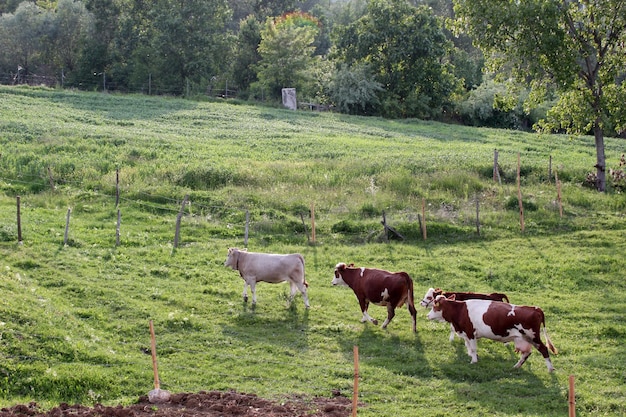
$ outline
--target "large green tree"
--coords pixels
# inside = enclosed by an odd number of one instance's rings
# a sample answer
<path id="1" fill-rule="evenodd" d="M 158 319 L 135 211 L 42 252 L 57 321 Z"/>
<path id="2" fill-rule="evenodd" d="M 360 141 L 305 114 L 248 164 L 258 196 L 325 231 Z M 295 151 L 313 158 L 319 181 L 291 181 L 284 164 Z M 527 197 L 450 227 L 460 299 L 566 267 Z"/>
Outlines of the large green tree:
<path id="1" fill-rule="evenodd" d="M 0 62 L 16 71 L 15 82 L 23 82 L 27 76 L 36 71 L 42 64 L 42 58 L 44 54 L 45 40 L 52 38 L 52 30 L 48 13 L 33 3 L 22 2 L 13 13 L 5 13 L 0 16 L 0 36 L 2 40 L 2 46 L 0 50 Z"/>
<path id="2" fill-rule="evenodd" d="M 562 130 L 576 134 L 593 132 L 596 152 L 596 186 L 599 191 L 606 191 L 606 169 L 604 139 L 605 131 L 610 128 L 618 132 L 626 130 L 626 86 L 623 82 L 626 68 L 626 2 L 622 0 L 539 0 L 517 1 L 485 0 L 455 0 L 455 10 L 459 29 L 470 35 L 487 56 L 489 65 L 494 72 L 508 68 L 516 81 L 528 83 L 532 88 L 531 98 L 537 100 L 553 87 L 558 90 L 560 99 L 557 105 L 548 113 L 548 117 L 536 127 L 548 130 Z"/>
<path id="3" fill-rule="evenodd" d="M 282 97 L 281 89 L 286 87 L 295 88 L 305 94 L 312 89 L 313 78 L 312 69 L 314 62 L 313 54 L 315 50 L 314 41 L 318 31 L 317 22 L 312 16 L 301 13 L 293 13 L 274 18 L 268 18 L 264 27 L 261 32 L 261 41 L 258 48 L 261 59 L 257 67 L 257 75 L 259 80 L 253 85 L 261 88 L 273 98 Z"/>
<path id="4" fill-rule="evenodd" d="M 261 59 L 258 49 L 261 39 L 262 24 L 254 15 L 250 15 L 240 22 L 239 32 L 237 36 L 237 41 L 233 59 L 232 77 L 236 87 L 241 91 L 247 91 L 252 83 L 258 80 L 255 68 Z"/>
<path id="5" fill-rule="evenodd" d="M 381 114 L 391 117 L 409 117 L 432 118 L 440 115 L 449 101 L 450 96 L 457 86 L 448 58 L 448 52 L 452 45 L 445 37 L 441 20 L 434 15 L 431 9 L 425 6 L 413 7 L 405 0 L 370 0 L 366 14 L 355 22 L 336 31 L 336 43 L 339 60 L 351 66 L 362 63 L 367 63 L 377 81 L 382 85 L 384 90 L 380 92 Z"/>
<path id="6" fill-rule="evenodd" d="M 227 45 L 224 33 L 225 22 L 229 19 L 230 13 L 225 0 L 158 0 L 153 3 L 150 17 L 153 33 L 149 40 L 152 51 L 150 59 L 155 80 L 163 86 L 169 86 L 171 93 L 180 94 L 184 92 L 188 82 L 197 83 L 207 80 L 222 70 L 227 52 Z"/>

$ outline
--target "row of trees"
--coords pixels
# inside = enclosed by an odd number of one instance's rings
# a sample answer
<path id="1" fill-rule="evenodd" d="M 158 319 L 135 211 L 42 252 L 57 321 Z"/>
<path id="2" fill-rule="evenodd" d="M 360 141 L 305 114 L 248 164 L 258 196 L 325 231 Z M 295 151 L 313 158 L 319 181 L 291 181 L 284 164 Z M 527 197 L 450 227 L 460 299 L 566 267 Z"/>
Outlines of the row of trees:
<path id="1" fill-rule="evenodd" d="M 347 113 L 405 117 L 439 118 L 444 114 L 451 114 L 454 95 L 463 94 L 481 83 L 482 56 L 467 40 L 463 43 L 444 27 L 444 18 L 451 13 L 452 1 L 360 0 L 175 0 L 50 0 L 26 1 L 0 0 L 0 35 L 4 41 L 0 54 L 0 74 L 6 82 L 24 82 L 34 75 L 48 78 L 65 87 L 135 91 L 179 95 L 203 93 L 227 86 L 242 98 L 279 99 L 282 87 L 295 87 L 302 99 L 333 105 Z"/>
<path id="2" fill-rule="evenodd" d="M 25 82 L 35 74 L 51 80 L 53 84 L 88 89 L 106 89 L 180 95 L 214 92 L 213 87 L 236 89 L 241 98 L 278 100 L 282 87 L 296 87 L 300 99 L 334 105 L 339 111 L 355 114 L 436 119 L 500 127 L 534 127 L 540 130 L 594 134 L 597 156 L 596 173 L 598 190 L 605 189 L 604 134 L 620 134 L 626 130 L 626 2 L 619 0 L 537 0 L 518 2 L 491 0 L 41 0 L 35 1 L 0 0 L 0 78 L 9 83 Z"/>

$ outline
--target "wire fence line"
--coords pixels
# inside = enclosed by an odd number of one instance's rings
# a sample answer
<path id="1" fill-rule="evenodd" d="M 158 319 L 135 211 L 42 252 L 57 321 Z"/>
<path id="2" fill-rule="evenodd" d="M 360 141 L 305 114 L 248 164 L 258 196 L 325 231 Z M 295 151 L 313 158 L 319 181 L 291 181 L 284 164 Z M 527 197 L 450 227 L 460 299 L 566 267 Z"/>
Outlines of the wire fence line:
<path id="1" fill-rule="evenodd" d="M 162 95 L 166 96 L 175 95 L 194 96 L 203 95 L 208 97 L 225 98 L 237 98 L 240 92 L 227 80 L 211 80 L 200 84 L 188 82 L 181 86 L 177 87 L 165 85 L 157 82 L 150 76 L 143 81 L 120 84 L 113 79 L 107 77 L 106 73 L 95 73 L 84 78 L 80 81 L 68 81 L 62 73 L 57 76 L 52 75 L 26 74 L 16 73 L 0 73 L 0 85 L 17 85 L 40 86 L 73 90 L 111 92 L 144 94 L 149 95 Z"/>
<path id="2" fill-rule="evenodd" d="M 96 197 L 103 197 L 111 201 L 111 207 L 123 213 L 123 207 L 134 206 L 146 211 L 182 215 L 183 225 L 201 222 L 227 228 L 247 245 L 248 232 L 256 233 L 252 238 L 262 238 L 265 234 L 292 240 L 296 239 L 308 243 L 316 243 L 319 237 L 329 237 L 324 235 L 342 236 L 352 241 L 357 240 L 365 243 L 374 241 L 405 240 L 404 235 L 393 226 L 398 223 L 415 224 L 413 236 L 408 236 L 407 240 L 426 239 L 425 226 L 427 214 L 433 220 L 451 222 L 459 225 L 469 233 L 476 223 L 473 217 L 476 213 L 477 199 L 470 199 L 461 206 L 455 207 L 449 204 L 442 204 L 437 207 L 425 206 L 423 201 L 422 206 L 407 210 L 386 210 L 380 213 L 368 213 L 363 217 L 368 224 L 355 230 L 351 229 L 350 220 L 354 214 L 346 213 L 345 219 L 333 220 L 332 224 L 326 223 L 324 210 L 317 210 L 318 220 L 314 224 L 312 210 L 304 209 L 299 213 L 291 213 L 291 218 L 278 220 L 272 218 L 271 214 L 249 215 L 250 207 L 225 207 L 221 205 L 210 205 L 196 202 L 191 199 L 181 207 L 181 203 L 186 199 L 184 195 L 179 199 L 157 194 L 141 192 L 132 192 L 130 198 L 115 192 L 110 189 L 89 190 L 90 194 Z M 9 183 L 16 182 L 24 186 L 37 185 L 39 182 L 0 177 L 0 181 Z M 66 184 L 81 187 L 82 183 Z M 172 237 L 180 230 L 172 231 Z M 71 223 L 68 212 L 67 224 Z"/>

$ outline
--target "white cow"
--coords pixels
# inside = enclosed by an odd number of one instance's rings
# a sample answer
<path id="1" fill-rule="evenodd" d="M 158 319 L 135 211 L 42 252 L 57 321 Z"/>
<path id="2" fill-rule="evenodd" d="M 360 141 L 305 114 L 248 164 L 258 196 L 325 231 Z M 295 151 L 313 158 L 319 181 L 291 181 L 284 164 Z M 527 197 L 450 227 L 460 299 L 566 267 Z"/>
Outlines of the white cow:
<path id="1" fill-rule="evenodd" d="M 234 270 L 238 270 L 244 281 L 243 297 L 246 303 L 248 299 L 247 292 L 247 288 L 249 285 L 252 293 L 252 303 L 256 305 L 256 282 L 278 283 L 288 281 L 291 288 L 291 302 L 295 296 L 297 289 L 303 294 L 305 306 L 309 308 L 309 302 L 307 294 L 307 290 L 308 284 L 305 279 L 305 270 L 304 259 L 301 254 L 273 254 L 249 252 L 235 248 L 229 248 L 227 258 L 224 265 Z"/>

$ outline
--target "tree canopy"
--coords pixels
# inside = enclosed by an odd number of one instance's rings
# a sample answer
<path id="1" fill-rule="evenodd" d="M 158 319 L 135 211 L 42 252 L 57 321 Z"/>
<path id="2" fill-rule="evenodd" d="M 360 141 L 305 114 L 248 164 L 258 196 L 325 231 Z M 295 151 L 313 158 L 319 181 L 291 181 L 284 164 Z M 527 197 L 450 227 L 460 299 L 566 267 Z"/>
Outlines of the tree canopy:
<path id="1" fill-rule="evenodd" d="M 605 191 L 606 184 L 604 142 L 605 131 L 610 128 L 622 133 L 626 128 L 626 110 L 623 105 L 626 100 L 626 87 L 623 82 L 626 75 L 626 2 L 619 0 L 536 0 L 516 2 L 503 2 L 495 0 L 455 0 L 458 29 L 469 34 L 477 45 L 486 53 L 489 67 L 496 72 L 507 68 L 517 82 L 529 84 L 532 89 L 531 99 L 537 100 L 551 90 L 556 91 L 559 98 L 557 105 L 550 110 L 546 118 L 536 125 L 537 129 L 550 131 L 561 130 L 571 133 L 585 133 L 592 131 L 595 139 L 596 159 L 596 186 L 599 191 Z"/>
<path id="2" fill-rule="evenodd" d="M 442 22 L 434 15 L 431 9 L 424 6 L 414 7 L 403 0 L 370 0 L 366 14 L 351 24 L 339 30 L 336 42 L 338 59 L 350 66 L 361 63 L 367 63 L 375 78 L 384 87 L 380 94 L 380 99 L 383 115 L 395 117 L 413 117 L 430 118 L 442 112 L 457 85 L 446 57 L 452 45 L 444 35 Z"/>

